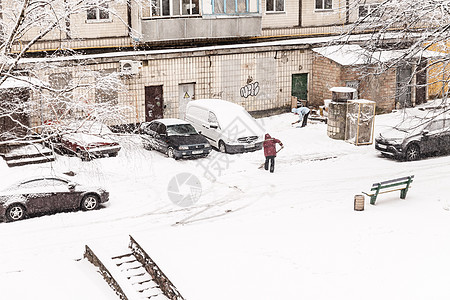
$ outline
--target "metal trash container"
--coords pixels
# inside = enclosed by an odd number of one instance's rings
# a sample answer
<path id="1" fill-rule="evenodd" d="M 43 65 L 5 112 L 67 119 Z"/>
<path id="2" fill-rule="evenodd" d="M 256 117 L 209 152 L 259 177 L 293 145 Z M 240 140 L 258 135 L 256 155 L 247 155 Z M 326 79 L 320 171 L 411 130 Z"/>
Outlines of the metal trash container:
<path id="1" fill-rule="evenodd" d="M 365 199 L 364 195 L 355 195 L 354 198 L 354 210 L 357 211 L 363 211 L 364 209 L 364 203 Z"/>

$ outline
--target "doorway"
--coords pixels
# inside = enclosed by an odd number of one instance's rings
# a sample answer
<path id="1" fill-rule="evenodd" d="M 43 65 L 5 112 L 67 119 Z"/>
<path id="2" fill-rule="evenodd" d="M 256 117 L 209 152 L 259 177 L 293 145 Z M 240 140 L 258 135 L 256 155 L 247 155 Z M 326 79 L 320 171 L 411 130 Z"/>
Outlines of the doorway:
<path id="1" fill-rule="evenodd" d="M 411 80 L 412 70 L 411 66 L 405 65 L 397 68 L 396 81 L 397 79 L 396 90 L 395 108 L 399 108 L 412 107 L 411 96 Z"/>
<path id="2" fill-rule="evenodd" d="M 297 97 L 297 101 L 301 101 L 301 102 L 304 106 L 308 106 L 307 105 L 308 96 L 307 98 L 308 91 L 308 76 L 307 72 L 302 74 L 292 74 L 292 79 L 291 96 Z"/>
<path id="3" fill-rule="evenodd" d="M 164 103 L 163 102 L 163 88 L 162 84 L 157 86 L 145 86 L 145 121 L 148 122 L 157 119 L 163 118 Z"/>
<path id="4" fill-rule="evenodd" d="M 184 119 L 186 110 L 186 106 L 188 102 L 195 99 L 195 83 L 188 83 L 184 84 L 179 84 L 179 117 L 180 119 Z"/>
<path id="5" fill-rule="evenodd" d="M 424 60 L 418 64 L 417 69 L 418 70 L 416 74 L 416 90 L 415 105 L 418 105 L 426 102 L 426 96 L 427 74 L 427 62 L 428 61 Z"/>

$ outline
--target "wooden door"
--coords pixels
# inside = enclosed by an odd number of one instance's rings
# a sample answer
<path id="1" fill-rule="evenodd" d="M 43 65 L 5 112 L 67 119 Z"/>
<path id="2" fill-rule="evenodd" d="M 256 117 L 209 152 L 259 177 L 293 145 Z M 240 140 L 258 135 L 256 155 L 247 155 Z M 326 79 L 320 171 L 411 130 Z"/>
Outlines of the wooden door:
<path id="1" fill-rule="evenodd" d="M 155 119 L 159 119 L 163 118 L 164 105 L 163 98 L 163 85 L 157 86 L 145 86 L 145 121 L 147 122 L 151 121 Z"/>
<path id="2" fill-rule="evenodd" d="M 405 66 L 401 66 L 397 68 L 397 72 L 396 76 L 397 81 L 396 90 L 396 108 L 403 108 L 412 106 L 411 97 L 411 82 L 412 68 L 406 64 Z"/>

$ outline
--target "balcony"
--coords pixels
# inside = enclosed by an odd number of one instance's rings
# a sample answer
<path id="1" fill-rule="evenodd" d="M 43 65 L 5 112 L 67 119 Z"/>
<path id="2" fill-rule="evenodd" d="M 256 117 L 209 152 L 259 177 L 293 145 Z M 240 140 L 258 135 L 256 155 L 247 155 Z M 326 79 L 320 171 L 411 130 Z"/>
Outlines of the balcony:
<path id="1" fill-rule="evenodd" d="M 141 20 L 143 42 L 148 42 L 168 40 L 193 39 L 247 37 L 257 36 L 261 36 L 261 15 L 257 14 L 256 15 L 222 16 L 224 15 L 214 16 L 210 15 L 201 17 L 178 18 L 162 19 L 164 18 L 154 19 L 145 19 Z"/>
<path id="2" fill-rule="evenodd" d="M 140 26 L 142 37 L 142 42 L 147 42 L 190 39 L 231 38 L 261 36 L 262 31 L 262 27 L 261 23 L 262 17 L 259 11 L 259 0 L 150 0 L 149 4 L 145 7 L 141 7 L 141 13 Z"/>

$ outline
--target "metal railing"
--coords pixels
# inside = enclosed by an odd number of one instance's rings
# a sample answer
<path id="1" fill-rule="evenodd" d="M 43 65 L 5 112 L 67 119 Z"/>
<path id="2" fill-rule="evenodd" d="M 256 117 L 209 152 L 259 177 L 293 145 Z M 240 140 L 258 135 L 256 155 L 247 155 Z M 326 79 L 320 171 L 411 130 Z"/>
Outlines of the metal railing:
<path id="1" fill-rule="evenodd" d="M 151 276 L 154 281 L 159 285 L 159 287 L 166 297 L 167 297 L 171 300 L 185 300 L 176 288 L 172 283 L 145 251 L 134 239 L 130 234 L 130 242 L 129 247 L 136 258 L 144 267 Z"/>
<path id="2" fill-rule="evenodd" d="M 86 244 L 85 248 L 86 248 L 84 255 L 84 257 L 88 259 L 93 265 L 99 268 L 100 273 L 104 279 L 108 284 L 122 300 L 128 300 L 128 299 L 123 291 L 117 282 L 105 266 L 88 246 Z"/>

